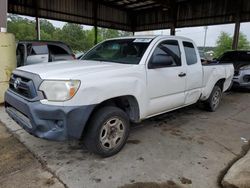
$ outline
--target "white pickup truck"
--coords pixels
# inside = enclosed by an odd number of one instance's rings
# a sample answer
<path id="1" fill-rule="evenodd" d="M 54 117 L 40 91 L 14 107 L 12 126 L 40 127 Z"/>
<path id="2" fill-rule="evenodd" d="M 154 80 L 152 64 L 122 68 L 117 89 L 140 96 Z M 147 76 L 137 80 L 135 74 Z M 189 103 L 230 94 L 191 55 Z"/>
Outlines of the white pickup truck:
<path id="1" fill-rule="evenodd" d="M 186 38 L 171 36 L 136 36 L 134 37 L 120 38 L 104 41 L 93 48 L 79 61 L 58 62 L 38 65 L 27 66 L 16 69 L 13 73 L 10 80 L 10 86 L 5 95 L 5 104 L 7 113 L 28 132 L 41 138 L 56 140 L 63 140 L 71 138 L 82 139 L 89 150 L 104 157 L 113 155 L 120 151 L 125 144 L 129 134 L 130 122 L 137 122 L 170 111 L 193 104 L 199 101 L 203 101 L 209 111 L 215 111 L 220 103 L 222 93 L 230 87 L 234 72 L 233 64 L 213 65 L 203 66 L 200 61 L 198 50 L 193 41 Z"/>

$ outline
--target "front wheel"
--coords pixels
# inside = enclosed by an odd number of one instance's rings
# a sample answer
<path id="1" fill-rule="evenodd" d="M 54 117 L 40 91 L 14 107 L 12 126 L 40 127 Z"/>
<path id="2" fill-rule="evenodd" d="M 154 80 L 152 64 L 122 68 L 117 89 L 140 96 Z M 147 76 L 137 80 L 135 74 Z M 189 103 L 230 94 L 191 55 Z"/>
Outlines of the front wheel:
<path id="1" fill-rule="evenodd" d="M 103 157 L 108 157 L 114 155 L 120 151 L 126 143 L 129 133 L 130 124 L 126 113 L 119 108 L 115 107 L 107 106 L 109 107 L 104 107 L 96 111 L 90 120 L 87 131 L 86 135 L 84 138 L 84 142 L 88 150 Z"/>
<path id="2" fill-rule="evenodd" d="M 205 103 L 207 110 L 212 112 L 216 111 L 216 110 L 219 106 L 222 96 L 222 91 L 220 87 L 216 85 L 215 85 L 209 97 Z"/>

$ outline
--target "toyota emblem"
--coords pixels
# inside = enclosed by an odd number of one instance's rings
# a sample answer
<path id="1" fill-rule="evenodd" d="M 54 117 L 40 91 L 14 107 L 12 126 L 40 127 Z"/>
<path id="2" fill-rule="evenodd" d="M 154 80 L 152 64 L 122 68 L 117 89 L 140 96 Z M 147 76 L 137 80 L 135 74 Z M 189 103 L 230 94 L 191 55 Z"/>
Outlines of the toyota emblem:
<path id="1" fill-rule="evenodd" d="M 20 78 L 16 78 L 14 82 L 14 88 L 17 89 L 18 89 L 19 86 L 21 82 L 21 79 Z"/>

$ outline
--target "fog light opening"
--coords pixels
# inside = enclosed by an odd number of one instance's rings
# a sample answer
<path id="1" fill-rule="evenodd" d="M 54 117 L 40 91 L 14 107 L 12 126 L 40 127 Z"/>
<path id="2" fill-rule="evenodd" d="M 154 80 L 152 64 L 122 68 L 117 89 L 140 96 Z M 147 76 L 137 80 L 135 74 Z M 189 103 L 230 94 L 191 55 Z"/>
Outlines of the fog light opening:
<path id="1" fill-rule="evenodd" d="M 57 127 L 61 128 L 65 127 L 64 126 L 63 120 L 56 120 L 55 123 L 57 126 Z"/>

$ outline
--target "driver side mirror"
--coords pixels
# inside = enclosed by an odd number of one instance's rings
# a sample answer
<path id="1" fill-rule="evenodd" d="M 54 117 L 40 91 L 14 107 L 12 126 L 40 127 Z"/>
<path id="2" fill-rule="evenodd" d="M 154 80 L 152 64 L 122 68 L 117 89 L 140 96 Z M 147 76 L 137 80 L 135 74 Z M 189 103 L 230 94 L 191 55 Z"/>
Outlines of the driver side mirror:
<path id="1" fill-rule="evenodd" d="M 153 69 L 158 68 L 168 67 L 174 65 L 174 61 L 172 57 L 166 54 L 157 54 L 153 56 L 148 66 L 149 69 Z"/>

